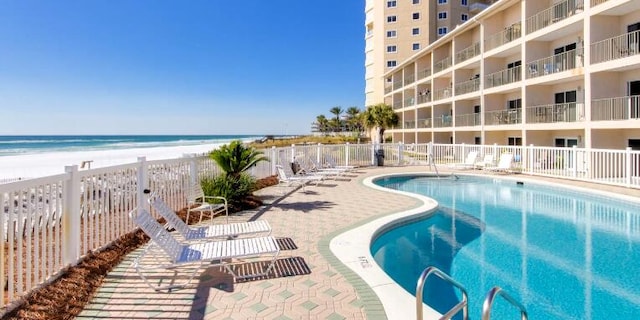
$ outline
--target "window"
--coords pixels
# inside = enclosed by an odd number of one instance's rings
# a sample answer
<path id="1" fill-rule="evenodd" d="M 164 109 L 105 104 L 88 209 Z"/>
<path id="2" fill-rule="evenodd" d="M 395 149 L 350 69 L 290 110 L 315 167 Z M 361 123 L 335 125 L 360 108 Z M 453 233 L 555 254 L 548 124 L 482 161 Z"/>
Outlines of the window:
<path id="1" fill-rule="evenodd" d="M 396 66 L 397 64 L 398 63 L 394 60 L 391 60 L 387 61 L 387 67 L 391 68 Z"/>
<path id="2" fill-rule="evenodd" d="M 461 0 L 461 5 L 463 6 L 467 6 L 468 4 L 468 0 Z"/>
<path id="3" fill-rule="evenodd" d="M 440 36 L 446 34 L 448 31 L 447 27 L 439 27 L 438 30 L 438 35 Z"/>
<path id="4" fill-rule="evenodd" d="M 396 30 L 389 30 L 388 32 L 387 30 L 387 34 L 386 32 L 388 38 L 394 38 L 398 35 L 397 34 Z"/>
<path id="5" fill-rule="evenodd" d="M 415 4 L 419 4 L 420 2 L 420 0 L 413 0 L 412 3 Z"/>
<path id="6" fill-rule="evenodd" d="M 393 23 L 397 21 L 397 17 L 394 15 L 390 16 L 387 17 L 387 22 L 389 23 Z"/>
<path id="7" fill-rule="evenodd" d="M 396 7 L 397 3 L 396 1 L 387 1 L 387 7 L 389 8 Z"/>
<path id="8" fill-rule="evenodd" d="M 440 20 L 447 19 L 447 12 L 445 11 L 443 12 L 438 12 L 438 19 Z"/>
<path id="9" fill-rule="evenodd" d="M 413 20 L 416 20 L 420 19 L 420 13 L 413 13 L 412 16 Z"/>
<path id="10" fill-rule="evenodd" d="M 412 45 L 412 49 L 415 50 L 419 50 L 420 48 L 420 44 L 418 43 L 413 43 Z"/>
<path id="11" fill-rule="evenodd" d="M 508 137 L 508 145 L 513 146 L 521 146 L 522 144 L 522 138 L 520 137 Z"/>
<path id="12" fill-rule="evenodd" d="M 447 0 L 438 0 L 438 4 L 446 4 L 447 2 Z"/>
<path id="13" fill-rule="evenodd" d="M 468 15 L 466 14 L 461 14 L 461 21 L 463 21 L 463 22 L 468 20 Z"/>
<path id="14" fill-rule="evenodd" d="M 413 28 L 412 31 L 412 35 L 419 35 L 420 33 L 420 28 Z"/>
<path id="15" fill-rule="evenodd" d="M 388 53 L 392 53 L 397 51 L 397 46 L 395 45 L 391 45 L 387 46 L 387 51 Z"/>

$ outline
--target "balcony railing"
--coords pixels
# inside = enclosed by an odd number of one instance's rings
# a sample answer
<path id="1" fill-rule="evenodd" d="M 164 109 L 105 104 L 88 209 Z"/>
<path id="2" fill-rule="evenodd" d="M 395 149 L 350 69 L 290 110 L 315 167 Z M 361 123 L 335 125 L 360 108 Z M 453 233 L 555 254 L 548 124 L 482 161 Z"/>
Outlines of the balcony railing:
<path id="1" fill-rule="evenodd" d="M 555 4 L 552 6 L 528 18 L 526 22 L 527 33 L 531 33 L 563 20 L 573 15 L 583 11 L 583 0 L 567 0 Z"/>
<path id="2" fill-rule="evenodd" d="M 431 75 L 431 69 L 427 68 L 426 68 L 419 71 L 418 72 L 418 80 L 423 79 Z"/>
<path id="3" fill-rule="evenodd" d="M 481 125 L 481 117 L 480 113 L 471 113 L 473 114 L 468 114 L 456 115 L 455 118 L 455 125 L 456 127 L 477 126 Z"/>
<path id="4" fill-rule="evenodd" d="M 485 43 L 485 50 L 487 51 L 498 47 L 502 45 L 513 41 L 521 37 L 521 24 L 522 23 L 518 22 L 506 28 L 502 31 L 491 35 L 486 38 Z"/>
<path id="5" fill-rule="evenodd" d="M 485 79 L 485 87 L 490 88 L 499 86 L 519 81 L 521 80 L 521 69 L 520 65 L 515 67 L 506 69 L 493 73 L 487 75 Z"/>
<path id="6" fill-rule="evenodd" d="M 417 124 L 417 128 L 431 128 L 432 126 L 432 119 L 430 118 L 426 118 L 422 119 L 418 119 Z"/>
<path id="7" fill-rule="evenodd" d="M 485 125 L 501 125 L 518 124 L 522 122 L 521 113 L 520 107 L 515 109 L 511 109 L 495 111 L 490 111 L 485 113 Z"/>
<path id="8" fill-rule="evenodd" d="M 634 55 L 640 54 L 640 31 L 635 31 L 611 38 L 596 42 L 591 45 L 591 59 L 592 63 L 596 63 L 609 61 Z"/>
<path id="9" fill-rule="evenodd" d="M 387 85 L 384 90 L 385 94 L 387 94 L 391 92 L 393 88 L 392 85 Z"/>
<path id="10" fill-rule="evenodd" d="M 418 94 L 418 104 L 426 103 L 431 101 L 431 96 L 430 92 L 426 92 L 422 93 L 422 92 Z"/>
<path id="11" fill-rule="evenodd" d="M 404 129 L 415 129 L 416 127 L 416 121 L 405 121 L 404 124 Z"/>
<path id="12" fill-rule="evenodd" d="M 456 63 L 459 63 L 467 60 L 479 55 L 480 53 L 480 44 L 481 43 L 477 42 L 470 46 L 456 53 Z"/>
<path id="13" fill-rule="evenodd" d="M 393 109 L 401 109 L 403 107 L 402 102 L 403 101 L 394 101 L 392 104 Z"/>
<path id="14" fill-rule="evenodd" d="M 455 84 L 455 91 L 456 95 L 464 94 L 472 92 L 478 91 L 480 87 L 480 80 L 481 79 L 478 78 L 474 79 Z"/>
<path id="15" fill-rule="evenodd" d="M 435 73 L 439 72 L 448 68 L 452 65 L 452 58 L 449 56 L 439 61 L 434 64 L 434 71 Z"/>
<path id="16" fill-rule="evenodd" d="M 592 100 L 591 109 L 591 121 L 597 121 L 622 120 L 636 119 L 640 119 L 640 96 L 626 96 L 624 97 L 620 97 L 597 99 Z"/>
<path id="17" fill-rule="evenodd" d="M 534 78 L 539 76 L 551 74 L 573 69 L 582 66 L 582 53 L 580 49 L 576 49 L 565 52 L 541 59 L 533 61 L 527 64 L 528 68 L 527 73 L 527 78 Z"/>
<path id="18" fill-rule="evenodd" d="M 411 97 L 404 100 L 404 107 L 408 107 L 416 105 L 415 104 L 415 98 L 413 97 Z"/>
<path id="19" fill-rule="evenodd" d="M 452 125 L 452 118 L 454 118 L 450 115 L 442 115 L 444 116 L 436 117 L 434 118 L 433 125 L 434 128 L 438 128 L 451 127 Z"/>
<path id="20" fill-rule="evenodd" d="M 591 7 L 594 7 L 595 6 L 606 2 L 610 0 L 591 0 Z"/>
<path id="21" fill-rule="evenodd" d="M 452 95 L 451 88 L 443 88 L 434 91 L 433 95 L 434 100 L 438 100 L 451 97 Z"/>
<path id="22" fill-rule="evenodd" d="M 527 116 L 527 123 L 533 124 L 534 123 L 546 123 L 569 122 L 573 122 L 584 121 L 584 104 L 572 102 L 573 103 L 566 103 L 542 105 L 529 107 L 526 108 Z"/>
<path id="23" fill-rule="evenodd" d="M 403 82 L 402 79 L 396 79 L 398 80 L 394 80 L 393 85 L 393 90 L 396 90 L 402 87 L 403 86 Z"/>
<path id="24" fill-rule="evenodd" d="M 411 75 L 406 75 L 404 78 L 404 85 L 406 86 L 414 82 L 415 80 L 415 75 L 413 74 L 409 74 Z"/>

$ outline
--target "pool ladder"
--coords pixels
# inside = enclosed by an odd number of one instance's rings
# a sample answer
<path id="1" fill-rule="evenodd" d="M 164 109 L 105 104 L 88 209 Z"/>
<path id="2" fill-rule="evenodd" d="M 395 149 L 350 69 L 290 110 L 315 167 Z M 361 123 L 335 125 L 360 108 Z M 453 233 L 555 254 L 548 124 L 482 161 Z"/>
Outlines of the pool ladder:
<path id="1" fill-rule="evenodd" d="M 435 267 L 431 266 L 424 270 L 418 279 L 416 289 L 416 310 L 417 320 L 423 320 L 423 293 L 424 285 L 428 277 L 433 274 L 457 288 L 462 292 L 462 300 L 442 316 L 439 320 L 449 319 L 462 310 L 463 320 L 468 320 L 468 297 L 466 289 L 459 283 L 442 271 Z M 528 320 L 528 316 L 525 307 L 505 291 L 501 288 L 496 286 L 489 291 L 484 299 L 481 320 L 489 320 L 493 303 L 496 297 L 501 297 L 520 310 L 521 320 Z"/>

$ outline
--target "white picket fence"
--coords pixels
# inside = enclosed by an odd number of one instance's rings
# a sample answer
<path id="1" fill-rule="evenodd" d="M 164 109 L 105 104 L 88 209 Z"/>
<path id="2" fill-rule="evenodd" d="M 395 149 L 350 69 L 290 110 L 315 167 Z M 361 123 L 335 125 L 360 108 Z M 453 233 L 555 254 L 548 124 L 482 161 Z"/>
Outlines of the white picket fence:
<path id="1" fill-rule="evenodd" d="M 77 166 L 67 166 L 64 174 L 0 184 L 0 194 L 4 214 L 0 214 L 0 237 L 4 242 L 0 254 L 4 259 L 0 266 L 0 298 L 2 309 L 7 312 L 20 297 L 55 278 L 64 267 L 76 264 L 86 253 L 101 249 L 135 228 L 127 213 L 139 206 L 145 188 L 160 194 L 174 210 L 180 210 L 187 205 L 185 191 L 190 182 L 221 173 L 216 164 L 204 155 L 167 160 L 147 161 L 141 157 L 136 163 L 80 171 Z M 377 163 L 377 150 L 384 150 L 384 165 L 415 165 L 420 170 L 427 170 L 430 159 L 437 165 L 463 162 L 469 151 L 477 151 L 481 160 L 486 154 L 497 160 L 504 151 L 515 154 L 514 170 L 528 174 L 587 181 L 640 189 L 640 152 L 628 150 L 606 150 L 525 146 L 425 144 L 385 144 L 381 145 L 362 144 L 308 145 L 262 150 L 271 161 L 259 163 L 249 171 L 257 179 L 275 174 L 279 159 L 306 159 L 313 156 L 320 163 L 327 156 L 331 156 L 341 165 L 371 166 Z"/>

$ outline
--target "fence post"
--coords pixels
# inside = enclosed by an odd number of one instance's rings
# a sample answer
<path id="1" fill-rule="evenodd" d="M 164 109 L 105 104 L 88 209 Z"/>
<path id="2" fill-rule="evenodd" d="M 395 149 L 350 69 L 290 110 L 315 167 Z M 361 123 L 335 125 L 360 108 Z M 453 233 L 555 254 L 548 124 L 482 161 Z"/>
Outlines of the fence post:
<path id="1" fill-rule="evenodd" d="M 498 153 L 498 147 L 496 143 L 493 144 L 493 149 L 494 161 L 500 158 L 500 155 Z"/>
<path id="2" fill-rule="evenodd" d="M 577 177 L 577 166 L 578 162 L 577 159 L 577 147 L 575 144 L 572 148 L 571 152 L 572 154 L 572 175 L 574 178 Z"/>
<path id="3" fill-rule="evenodd" d="M 290 163 L 294 163 L 295 161 L 295 152 L 296 154 L 295 148 L 295 144 L 291 144 L 291 152 Z M 284 164 L 283 165 L 284 167 Z"/>
<path id="4" fill-rule="evenodd" d="M 465 143 L 462 143 L 461 146 L 462 151 L 460 157 L 460 159 L 458 159 L 454 162 L 464 163 L 465 162 L 467 153 L 466 148 L 467 148 Z"/>
<path id="5" fill-rule="evenodd" d="M 68 179 L 64 181 L 65 199 L 62 220 L 62 232 L 63 230 L 62 241 L 63 265 L 76 265 L 80 256 L 80 248 L 81 240 L 80 236 L 81 220 L 80 213 L 81 181 L 78 172 L 78 165 L 65 166 L 65 172 L 69 174 Z"/>
<path id="6" fill-rule="evenodd" d="M 625 150 L 625 173 L 626 187 L 631 187 L 632 167 L 631 147 L 627 147 Z"/>
<path id="7" fill-rule="evenodd" d="M 195 156 L 192 154 L 185 154 L 184 153 L 183 158 L 187 158 L 189 162 L 190 174 L 190 178 L 189 182 L 191 186 L 198 182 L 199 173 L 198 170 Z"/>
<path id="8" fill-rule="evenodd" d="M 149 184 L 148 167 L 146 161 L 146 157 L 138 157 L 137 160 L 139 162 L 137 182 L 137 208 L 145 208 L 144 203 L 146 203 L 144 190 L 149 188 Z"/>
<path id="9" fill-rule="evenodd" d="M 403 156 L 404 146 L 403 142 L 399 142 L 398 147 L 398 165 L 401 165 L 403 161 Z"/>
<path id="10" fill-rule="evenodd" d="M 376 143 L 372 142 L 371 147 L 371 164 L 372 166 L 376 165 L 375 160 Z"/>
<path id="11" fill-rule="evenodd" d="M 345 165 L 348 166 L 350 161 L 349 162 L 350 154 L 350 143 L 348 142 L 346 142 L 345 147 Z"/>
<path id="12" fill-rule="evenodd" d="M 528 150 L 528 161 L 527 165 L 528 173 L 533 173 L 535 169 L 534 166 L 535 156 L 534 145 L 532 144 L 530 144 Z"/>
<path id="13" fill-rule="evenodd" d="M 276 173 L 276 166 L 278 161 L 276 148 L 277 147 L 273 146 L 271 148 L 271 175 L 275 175 Z M 282 163 L 281 165 L 283 165 Z"/>
<path id="14" fill-rule="evenodd" d="M 317 163 L 322 164 L 323 162 L 323 160 L 321 156 L 323 152 L 322 144 L 320 143 L 318 143 L 317 146 L 317 152 L 316 159 Z"/>

